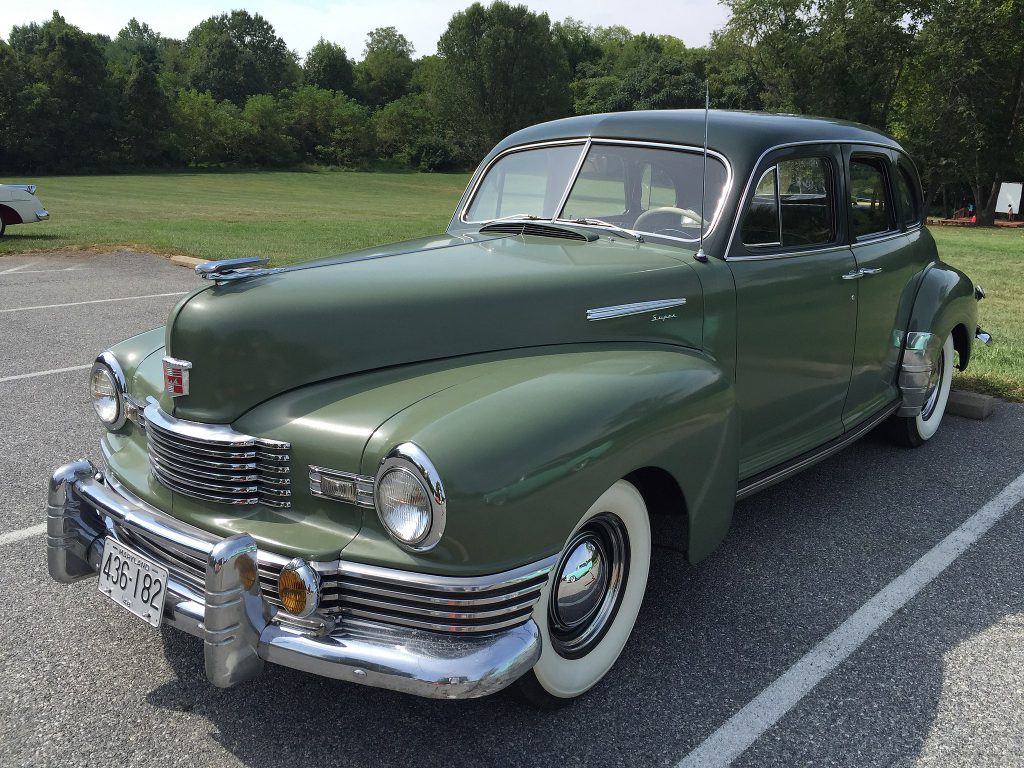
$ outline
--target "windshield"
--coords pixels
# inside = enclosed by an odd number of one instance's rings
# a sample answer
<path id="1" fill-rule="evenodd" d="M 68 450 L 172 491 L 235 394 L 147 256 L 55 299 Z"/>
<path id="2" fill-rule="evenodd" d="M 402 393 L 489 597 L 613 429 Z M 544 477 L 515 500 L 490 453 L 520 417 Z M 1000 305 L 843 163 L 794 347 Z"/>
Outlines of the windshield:
<path id="1" fill-rule="evenodd" d="M 466 212 L 465 221 L 479 223 L 505 217 L 535 217 L 614 226 L 637 232 L 694 241 L 700 237 L 703 155 L 698 151 L 593 142 L 580 165 L 584 144 L 546 147 L 514 152 L 503 156 L 489 168 Z M 708 155 L 703 226 L 706 232 L 721 204 L 728 176 L 726 167 L 719 158 Z"/>

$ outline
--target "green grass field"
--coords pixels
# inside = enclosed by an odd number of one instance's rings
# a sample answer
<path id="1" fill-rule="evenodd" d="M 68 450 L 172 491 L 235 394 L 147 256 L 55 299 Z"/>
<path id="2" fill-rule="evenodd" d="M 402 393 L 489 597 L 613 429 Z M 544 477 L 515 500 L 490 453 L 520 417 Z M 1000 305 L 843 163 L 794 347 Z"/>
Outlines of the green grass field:
<path id="1" fill-rule="evenodd" d="M 468 179 L 464 174 L 313 172 L 189 173 L 31 178 L 39 187 L 37 195 L 52 214 L 49 222 L 9 227 L 0 244 L 0 254 L 71 247 L 129 245 L 136 249 L 217 259 L 256 255 L 269 257 L 278 265 L 418 236 L 443 232 Z M 0 179 L 0 183 L 25 183 L 17 179 Z"/>
<path id="2" fill-rule="evenodd" d="M 962 270 L 976 283 L 984 287 L 987 297 L 979 306 L 979 325 L 993 335 L 993 343 L 986 347 L 976 342 L 972 360 L 967 372 L 955 374 L 954 386 L 995 395 L 1015 401 L 1024 401 L 1024 259 L 1024 230 L 977 229 L 953 227 L 931 227 L 931 231 L 937 243 L 942 259 Z"/>
<path id="3" fill-rule="evenodd" d="M 252 255 L 269 256 L 276 265 L 326 256 L 359 248 L 443 231 L 466 183 L 465 174 L 374 173 L 314 171 L 309 172 L 191 173 L 15 179 L 0 179 L 0 183 L 39 183 L 39 197 L 53 214 L 50 222 L 10 227 L 0 242 L 0 254 L 74 247 L 130 246 L 136 249 L 217 259 Z M 969 371 L 956 377 L 956 386 L 1024 402 L 1024 230 L 990 230 L 934 227 L 932 231 L 943 259 L 965 271 L 975 282 L 984 286 L 989 297 L 980 304 L 980 324 L 995 337 L 991 347 L 978 346 Z"/>

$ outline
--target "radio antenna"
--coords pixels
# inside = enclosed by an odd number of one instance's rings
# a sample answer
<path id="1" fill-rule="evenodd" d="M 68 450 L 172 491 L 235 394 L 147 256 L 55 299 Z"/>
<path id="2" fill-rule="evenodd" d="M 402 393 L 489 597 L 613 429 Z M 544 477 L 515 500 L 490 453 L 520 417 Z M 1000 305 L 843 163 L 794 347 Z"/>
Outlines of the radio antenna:
<path id="1" fill-rule="evenodd" d="M 700 232 L 699 249 L 694 258 L 698 261 L 704 263 L 708 262 L 708 257 L 703 248 L 705 213 L 706 178 L 708 147 L 708 131 L 709 109 L 710 100 L 709 97 L 709 81 L 706 80 L 706 91 L 704 123 L 703 157 L 702 180 L 701 208 L 700 213 Z"/>

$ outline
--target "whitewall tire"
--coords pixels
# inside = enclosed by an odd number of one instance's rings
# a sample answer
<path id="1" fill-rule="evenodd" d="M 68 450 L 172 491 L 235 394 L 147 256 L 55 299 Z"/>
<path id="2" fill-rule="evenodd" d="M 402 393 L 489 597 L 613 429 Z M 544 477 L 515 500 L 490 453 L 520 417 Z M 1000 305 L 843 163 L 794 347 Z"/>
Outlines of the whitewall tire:
<path id="1" fill-rule="evenodd" d="M 533 617 L 540 630 L 543 646 L 540 660 L 518 683 L 519 692 L 532 704 L 546 708 L 556 708 L 565 705 L 597 684 L 616 662 L 631 633 L 645 593 L 651 555 L 651 532 L 647 508 L 639 491 L 627 481 L 621 480 L 614 484 L 591 506 L 570 535 L 534 610 Z"/>

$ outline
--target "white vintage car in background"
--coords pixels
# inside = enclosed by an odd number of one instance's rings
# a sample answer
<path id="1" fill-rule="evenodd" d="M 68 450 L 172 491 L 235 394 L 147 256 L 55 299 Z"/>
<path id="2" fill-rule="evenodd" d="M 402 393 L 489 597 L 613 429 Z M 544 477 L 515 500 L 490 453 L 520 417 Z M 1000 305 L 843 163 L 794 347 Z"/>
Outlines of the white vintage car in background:
<path id="1" fill-rule="evenodd" d="M 0 237 L 4 234 L 7 226 L 17 224 L 45 221 L 49 218 L 49 213 L 35 195 L 37 185 L 0 185 Z"/>

